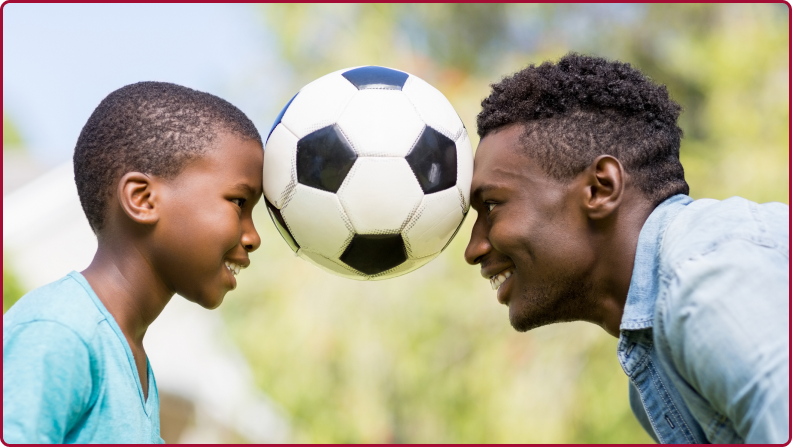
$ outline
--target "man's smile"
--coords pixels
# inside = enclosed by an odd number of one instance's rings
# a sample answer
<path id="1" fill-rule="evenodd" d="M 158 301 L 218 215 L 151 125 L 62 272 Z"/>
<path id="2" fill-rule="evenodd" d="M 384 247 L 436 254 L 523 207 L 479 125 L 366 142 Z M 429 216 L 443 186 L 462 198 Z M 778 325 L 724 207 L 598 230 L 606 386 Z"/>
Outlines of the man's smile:
<path id="1" fill-rule="evenodd" d="M 504 270 L 497 274 L 493 275 L 489 278 L 492 289 L 495 290 L 499 288 L 514 272 L 514 268 L 511 267 Z"/>
<path id="2" fill-rule="evenodd" d="M 515 266 L 510 262 L 507 263 L 499 262 L 500 265 L 493 266 L 489 265 L 482 267 L 481 272 L 482 277 L 488 279 L 493 290 L 498 290 L 497 295 L 497 299 L 501 304 L 508 305 L 508 301 L 507 297 L 508 293 L 508 287 L 501 287 L 505 284 L 510 282 L 509 280 L 515 272 Z M 490 262 L 485 262 L 482 264 L 493 264 Z"/>

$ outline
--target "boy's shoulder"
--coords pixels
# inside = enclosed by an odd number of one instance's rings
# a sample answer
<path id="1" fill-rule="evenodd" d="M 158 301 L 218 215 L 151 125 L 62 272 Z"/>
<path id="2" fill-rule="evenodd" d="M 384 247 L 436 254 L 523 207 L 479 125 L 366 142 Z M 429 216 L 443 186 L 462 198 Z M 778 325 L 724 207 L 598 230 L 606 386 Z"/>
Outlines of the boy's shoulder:
<path id="1" fill-rule="evenodd" d="M 107 318 L 95 303 L 96 298 L 83 276 L 76 272 L 72 272 L 66 276 L 56 281 L 36 289 L 26 294 L 3 315 L 3 334 L 4 342 L 10 334 L 24 325 L 34 324 L 43 322 L 60 324 L 69 329 L 86 342 L 92 340 L 99 324 Z"/>

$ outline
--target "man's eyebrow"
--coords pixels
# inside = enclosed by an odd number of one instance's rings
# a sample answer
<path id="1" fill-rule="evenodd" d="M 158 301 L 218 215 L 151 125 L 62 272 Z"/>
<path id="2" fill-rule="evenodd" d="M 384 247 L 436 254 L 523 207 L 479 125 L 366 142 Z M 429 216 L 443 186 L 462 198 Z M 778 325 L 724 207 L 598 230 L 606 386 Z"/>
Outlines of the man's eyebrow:
<path id="1" fill-rule="evenodd" d="M 472 197 L 479 198 L 484 194 L 490 191 L 501 188 L 501 186 L 496 184 L 482 184 L 475 189 L 471 194 Z"/>

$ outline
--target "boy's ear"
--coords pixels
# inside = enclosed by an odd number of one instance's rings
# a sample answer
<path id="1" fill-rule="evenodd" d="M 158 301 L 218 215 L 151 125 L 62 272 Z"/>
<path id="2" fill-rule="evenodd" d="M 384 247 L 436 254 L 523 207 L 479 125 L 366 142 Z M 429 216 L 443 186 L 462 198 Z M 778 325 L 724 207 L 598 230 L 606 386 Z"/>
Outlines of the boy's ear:
<path id="1" fill-rule="evenodd" d="M 584 207 L 586 213 L 592 220 L 598 220 L 608 217 L 621 205 L 624 189 L 625 174 L 622 166 L 618 159 L 609 155 L 601 155 L 594 160 L 584 173 L 585 178 Z"/>
<path id="2" fill-rule="evenodd" d="M 135 222 L 146 225 L 154 225 L 159 219 L 159 210 L 157 206 L 158 197 L 155 184 L 148 175 L 138 172 L 128 172 L 121 177 L 118 188 L 119 202 L 127 216 Z"/>

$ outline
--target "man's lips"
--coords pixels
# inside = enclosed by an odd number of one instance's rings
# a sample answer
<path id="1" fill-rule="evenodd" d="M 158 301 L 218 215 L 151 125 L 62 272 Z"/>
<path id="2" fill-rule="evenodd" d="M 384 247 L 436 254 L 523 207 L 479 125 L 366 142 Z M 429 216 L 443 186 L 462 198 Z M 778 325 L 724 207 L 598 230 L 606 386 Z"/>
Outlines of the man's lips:
<path id="1" fill-rule="evenodd" d="M 509 267 L 489 277 L 489 280 L 493 290 L 498 289 L 514 272 L 514 267 Z"/>

